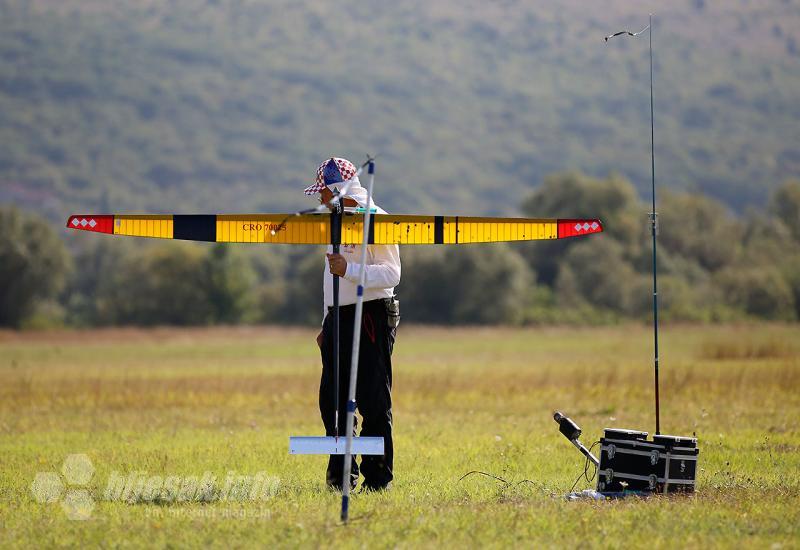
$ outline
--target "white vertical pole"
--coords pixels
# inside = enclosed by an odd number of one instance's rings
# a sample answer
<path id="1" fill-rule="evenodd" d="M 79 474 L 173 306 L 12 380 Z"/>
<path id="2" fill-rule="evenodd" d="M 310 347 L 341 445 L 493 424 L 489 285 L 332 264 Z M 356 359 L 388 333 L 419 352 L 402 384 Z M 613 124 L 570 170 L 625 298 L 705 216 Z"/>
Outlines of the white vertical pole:
<path id="1" fill-rule="evenodd" d="M 341 522 L 347 522 L 348 518 L 352 451 L 354 416 L 356 405 L 356 394 L 362 313 L 363 309 L 363 295 L 365 279 L 365 271 L 370 222 L 371 218 L 372 195 L 374 180 L 374 161 L 370 159 L 368 170 L 370 176 L 364 215 L 362 244 L 361 249 L 361 265 L 357 290 L 357 298 L 353 334 L 353 343 L 346 418 L 346 442 L 344 458 L 342 503 L 341 508 Z"/>

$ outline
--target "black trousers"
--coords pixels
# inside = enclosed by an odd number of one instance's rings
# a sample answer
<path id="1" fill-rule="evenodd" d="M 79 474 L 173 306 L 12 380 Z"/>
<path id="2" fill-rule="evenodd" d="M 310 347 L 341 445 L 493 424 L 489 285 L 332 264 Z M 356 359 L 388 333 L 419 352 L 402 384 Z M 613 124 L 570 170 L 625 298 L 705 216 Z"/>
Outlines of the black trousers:
<path id="1" fill-rule="evenodd" d="M 385 454 L 381 456 L 372 455 L 362 456 L 360 471 L 364 476 L 364 486 L 372 489 L 385 487 L 393 478 L 393 454 L 391 397 L 392 375 L 391 356 L 395 338 L 395 328 L 388 325 L 386 307 L 383 300 L 364 301 L 363 307 L 356 395 L 357 410 L 363 418 L 360 436 L 383 436 Z M 323 338 L 321 353 L 323 366 L 320 384 L 319 407 L 327 436 L 335 436 L 335 383 L 333 357 L 333 313 L 330 309 L 323 322 Z M 340 375 L 339 396 L 339 436 L 346 436 L 346 408 L 349 386 L 355 305 L 340 306 L 339 371 Z M 331 455 L 328 463 L 326 479 L 329 486 L 341 488 L 344 459 L 343 455 Z M 359 468 L 353 456 L 350 484 L 354 489 L 359 475 Z M 357 418 L 353 428 L 356 435 Z"/>

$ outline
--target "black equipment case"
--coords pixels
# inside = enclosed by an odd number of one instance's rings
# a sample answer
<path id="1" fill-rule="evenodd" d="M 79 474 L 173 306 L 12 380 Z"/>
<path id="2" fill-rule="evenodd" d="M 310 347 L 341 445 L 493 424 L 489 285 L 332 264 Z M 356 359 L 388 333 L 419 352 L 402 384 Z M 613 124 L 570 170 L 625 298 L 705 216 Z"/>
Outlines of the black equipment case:
<path id="1" fill-rule="evenodd" d="M 663 493 L 680 492 L 695 492 L 696 469 L 699 451 L 696 438 L 665 435 L 654 435 L 652 441 L 647 440 L 648 432 L 619 429 L 604 429 L 604 437 L 600 439 L 601 453 L 598 473 L 597 492 L 610 493 L 629 491 L 638 491 Z"/>

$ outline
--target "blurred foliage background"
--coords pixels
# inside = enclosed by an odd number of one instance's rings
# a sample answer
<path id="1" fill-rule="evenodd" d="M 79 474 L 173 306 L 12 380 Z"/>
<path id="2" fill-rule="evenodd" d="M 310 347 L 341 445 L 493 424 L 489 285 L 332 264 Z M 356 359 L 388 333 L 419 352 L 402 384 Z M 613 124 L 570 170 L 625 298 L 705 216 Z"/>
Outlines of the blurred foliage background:
<path id="1" fill-rule="evenodd" d="M 642 29 L 649 11 L 656 11 L 656 160 L 660 197 L 662 302 L 666 319 L 718 321 L 748 317 L 797 320 L 800 303 L 800 97 L 800 1 L 747 1 L 603 2 L 439 1 L 366 4 L 357 1 L 153 0 L 0 0 L 0 324 L 7 326 L 320 322 L 322 251 L 299 247 L 224 247 L 70 235 L 62 225 L 71 212 L 281 212 L 307 206 L 301 192 L 323 157 L 336 154 L 357 161 L 367 152 L 378 153 L 378 202 L 394 213 L 603 217 L 608 232 L 600 237 L 570 242 L 403 250 L 404 272 L 400 290 L 406 320 L 442 323 L 602 323 L 650 315 L 650 253 L 647 222 L 649 183 L 649 77 L 646 38 L 603 43 L 603 36 L 620 28 Z"/>

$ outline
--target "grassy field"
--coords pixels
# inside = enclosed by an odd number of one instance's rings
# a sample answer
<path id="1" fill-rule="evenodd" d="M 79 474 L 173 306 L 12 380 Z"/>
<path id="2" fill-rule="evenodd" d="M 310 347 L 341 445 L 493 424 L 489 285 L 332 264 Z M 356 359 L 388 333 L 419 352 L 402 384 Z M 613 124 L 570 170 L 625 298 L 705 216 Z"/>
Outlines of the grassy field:
<path id="1" fill-rule="evenodd" d="M 588 329 L 453 329 L 402 326 L 394 356 L 396 459 L 396 483 L 391 493 L 354 495 L 350 525 L 338 523 L 339 497 L 323 488 L 325 457 L 291 457 L 287 451 L 288 436 L 322 434 L 316 403 L 319 362 L 311 330 L 268 328 L 30 333 L 0 333 L 0 547 L 61 546 L 335 546 L 339 547 L 528 546 L 800 547 L 800 331 L 797 326 L 757 325 L 729 327 L 669 327 L 662 332 L 662 432 L 698 436 L 701 450 L 696 496 L 603 502 L 568 502 L 563 498 L 584 466 L 580 456 L 558 432 L 551 411 L 563 409 L 584 428 L 584 442 L 594 442 L 608 426 L 653 430 L 651 331 L 641 326 Z M 266 498 L 236 500 L 209 493 L 208 502 L 147 501 L 146 497 L 123 500 L 106 496 L 110 478 L 137 472 L 144 478 L 214 474 L 217 492 L 232 471 L 244 476 L 266 471 L 272 481 Z M 56 493 L 52 504 L 36 502 L 31 486 L 38 472 L 51 472 L 64 481 L 69 473 L 59 473 L 68 454 L 86 453 L 95 469 L 85 484 L 64 482 L 73 493 Z M 84 521 L 69 520 L 60 502 L 84 487 L 95 506 Z M 482 476 L 460 477 L 473 469 L 503 477 L 508 484 Z"/>

